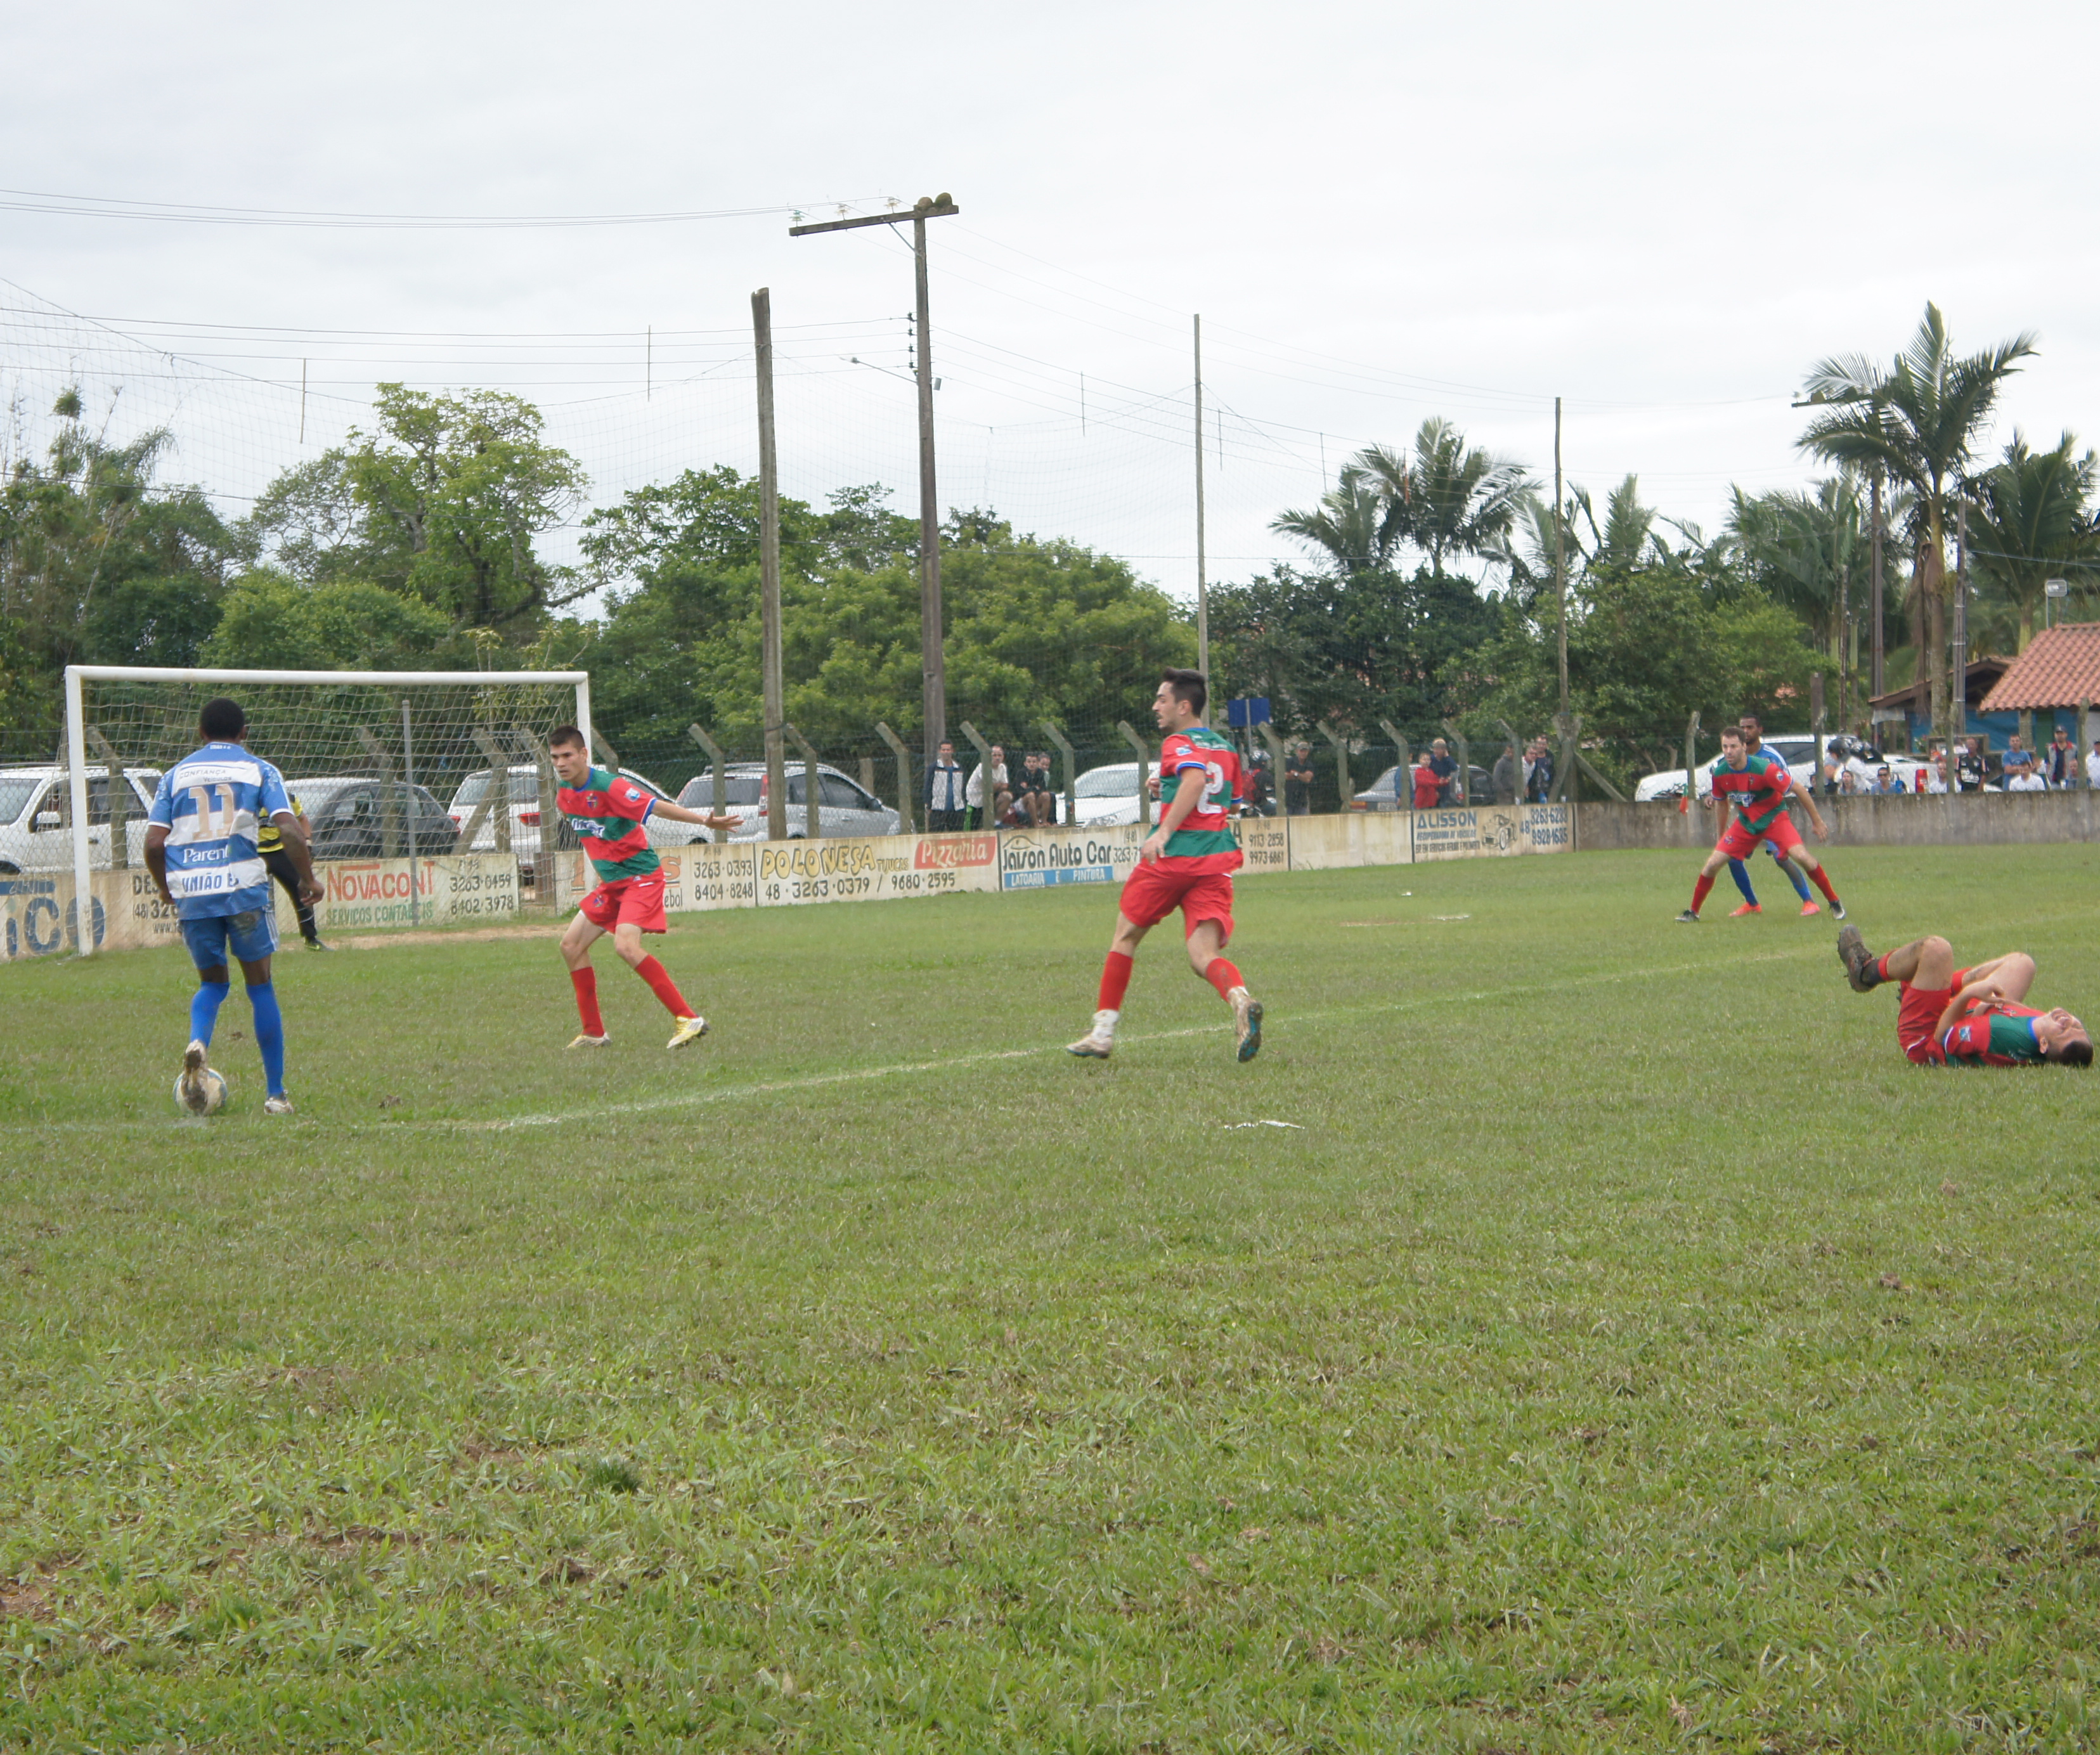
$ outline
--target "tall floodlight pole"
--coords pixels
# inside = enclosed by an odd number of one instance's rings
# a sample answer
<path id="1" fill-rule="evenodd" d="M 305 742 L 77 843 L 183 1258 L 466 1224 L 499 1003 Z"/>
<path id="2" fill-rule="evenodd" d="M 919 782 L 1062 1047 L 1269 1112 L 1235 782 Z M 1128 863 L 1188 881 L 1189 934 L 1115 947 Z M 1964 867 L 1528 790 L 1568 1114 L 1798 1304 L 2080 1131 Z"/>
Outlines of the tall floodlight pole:
<path id="1" fill-rule="evenodd" d="M 910 210 L 790 227 L 789 236 L 797 236 L 911 221 L 913 224 L 916 301 L 915 323 L 920 487 L 920 556 L 922 641 L 922 709 L 926 765 L 930 770 L 946 735 L 946 703 L 938 498 L 936 485 L 929 280 L 925 221 L 960 211 L 945 192 L 938 196 L 921 197 Z"/>
<path id="2" fill-rule="evenodd" d="M 1208 679 L 1209 672 L 1202 417 L 1202 390 L 1200 313 L 1193 316 L 1197 600 L 1198 669 Z"/>
<path id="3" fill-rule="evenodd" d="M 1556 395 L 1555 403 L 1554 459 L 1555 478 L 1554 523 L 1555 595 L 1558 630 L 1558 669 L 1560 712 L 1564 716 L 1569 712 L 1569 686 L 1567 637 L 1564 551 L 1562 513 L 1562 463 L 1561 452 L 1562 399 Z"/>
<path id="4" fill-rule="evenodd" d="M 756 358 L 760 450 L 761 610 L 761 673 L 764 756 L 767 779 L 769 839 L 778 840 L 787 837 L 782 615 L 780 595 L 779 507 L 770 289 L 759 289 L 752 296 Z"/>

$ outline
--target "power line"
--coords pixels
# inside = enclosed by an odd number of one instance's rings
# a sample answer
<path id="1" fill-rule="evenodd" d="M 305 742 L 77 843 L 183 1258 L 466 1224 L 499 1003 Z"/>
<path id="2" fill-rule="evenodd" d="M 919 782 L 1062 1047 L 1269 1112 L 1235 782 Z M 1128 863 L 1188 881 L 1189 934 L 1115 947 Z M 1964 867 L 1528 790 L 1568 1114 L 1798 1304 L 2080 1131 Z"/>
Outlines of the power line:
<path id="1" fill-rule="evenodd" d="M 399 214 L 261 209 L 0 189 L 0 210 L 67 216 L 154 221 L 161 223 L 311 228 L 423 230 L 539 229 L 691 223 L 734 218 L 795 214 L 819 206 L 837 206 L 840 210 L 881 201 L 885 197 L 858 197 L 850 201 L 783 203 L 709 210 L 677 210 L 596 214 Z"/>

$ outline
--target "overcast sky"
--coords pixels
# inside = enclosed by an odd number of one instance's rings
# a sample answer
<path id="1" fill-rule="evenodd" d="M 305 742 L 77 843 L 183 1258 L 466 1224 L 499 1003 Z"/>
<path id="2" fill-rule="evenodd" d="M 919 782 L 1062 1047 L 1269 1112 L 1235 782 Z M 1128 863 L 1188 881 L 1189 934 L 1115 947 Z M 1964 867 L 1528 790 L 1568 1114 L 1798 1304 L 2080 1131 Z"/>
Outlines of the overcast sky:
<path id="1" fill-rule="evenodd" d="M 1755 490 L 1807 480 L 1789 399 L 1815 360 L 1838 351 L 1892 356 L 1935 298 L 1965 348 L 2033 328 L 2043 351 L 2012 389 L 1997 436 L 2100 433 L 2100 345 L 2087 95 L 2095 13 L 2073 5 L 1171 6 L 1068 3 L 1051 8 L 962 6 L 7 7 L 12 85 L 0 124 L 11 187 L 146 202 L 380 214 L 593 214 L 805 207 L 814 218 L 951 191 L 964 211 L 932 227 L 943 505 L 992 504 L 1025 527 L 1110 549 L 1178 591 L 1194 579 L 1189 314 L 1205 317 L 1212 579 L 1240 577 L 1290 547 L 1265 528 L 1277 510 L 1311 501 L 1352 447 L 1403 440 L 1431 413 L 1550 474 L 1553 396 L 1565 396 L 1568 472 L 1601 492 L 1629 470 L 1665 513 L 1717 527 L 1732 482 Z M 475 231 L 236 227 L 4 211 L 0 276 L 120 333 L 55 320 L 0 287 L 0 385 L 36 415 L 54 383 L 77 376 L 113 426 L 166 418 L 182 446 L 171 471 L 243 504 L 276 470 L 340 436 L 379 378 L 506 386 L 540 403 L 605 500 L 685 466 L 752 465 L 748 293 L 770 284 L 781 337 L 783 480 L 805 497 L 878 478 L 916 500 L 907 327 L 911 263 L 887 230 L 791 240 L 783 211 L 651 227 Z"/>

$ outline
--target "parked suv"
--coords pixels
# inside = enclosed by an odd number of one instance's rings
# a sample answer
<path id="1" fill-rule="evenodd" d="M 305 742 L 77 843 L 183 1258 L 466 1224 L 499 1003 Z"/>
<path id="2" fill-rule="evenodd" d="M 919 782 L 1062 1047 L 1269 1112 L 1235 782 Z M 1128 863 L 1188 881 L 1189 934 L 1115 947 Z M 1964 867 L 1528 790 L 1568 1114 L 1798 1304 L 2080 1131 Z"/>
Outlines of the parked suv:
<path id="1" fill-rule="evenodd" d="M 824 836 L 857 837 L 893 835 L 901 831 L 899 813 L 885 805 L 839 770 L 821 764 L 818 765 L 819 833 Z M 740 763 L 726 766 L 724 813 L 738 818 L 738 827 L 726 832 L 727 840 L 743 841 L 767 839 L 767 775 L 763 763 Z M 807 838 L 805 765 L 796 761 L 786 765 L 787 838 Z M 711 811 L 713 808 L 713 772 L 708 768 L 687 782 L 675 801 L 690 809 Z M 694 839 L 708 839 L 709 831 L 694 830 Z"/>
<path id="2" fill-rule="evenodd" d="M 73 862 L 68 770 L 56 765 L 0 768 L 0 875 L 32 871 L 71 871 Z M 126 804 L 126 841 L 130 865 L 142 866 L 147 821 L 162 770 L 139 766 L 122 770 L 130 793 Z M 109 863 L 110 821 L 107 767 L 88 768 L 89 839 L 93 862 L 99 868 Z"/>

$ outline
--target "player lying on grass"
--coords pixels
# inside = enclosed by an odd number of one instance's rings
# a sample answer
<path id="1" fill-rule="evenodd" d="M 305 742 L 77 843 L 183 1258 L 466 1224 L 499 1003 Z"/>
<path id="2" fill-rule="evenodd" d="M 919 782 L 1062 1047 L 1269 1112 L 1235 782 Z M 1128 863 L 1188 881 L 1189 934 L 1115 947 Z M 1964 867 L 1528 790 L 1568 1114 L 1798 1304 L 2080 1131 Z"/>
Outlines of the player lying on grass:
<path id="1" fill-rule="evenodd" d="M 1721 731 L 1723 753 L 1714 765 L 1712 799 L 1701 800 L 1702 808 L 1738 809 L 1741 814 L 1730 823 L 1701 869 L 1689 908 L 1676 917 L 1681 924 L 1699 924 L 1701 909 L 1722 866 L 1732 859 L 1749 858 L 1762 840 L 1774 844 L 1799 863 L 1829 899 L 1838 919 L 1845 918 L 1845 910 L 1819 860 L 1806 847 L 1785 812 L 1791 798 L 1798 792 L 1819 839 L 1828 839 L 1828 827 L 1811 797 L 1798 787 L 1788 766 L 1771 756 L 1751 753 L 1740 729 L 1731 726 Z"/>
<path id="2" fill-rule="evenodd" d="M 274 823 L 298 876 L 298 899 L 310 904 L 320 899 L 305 836 L 276 768 L 245 749 L 245 713 L 236 702 L 220 697 L 204 704 L 199 729 L 201 747 L 162 775 L 148 818 L 144 859 L 162 901 L 177 915 L 201 984 L 191 1003 L 190 1036 L 178 1091 L 183 1105 L 200 1115 L 210 1107 L 205 1074 L 216 1016 L 230 990 L 227 952 L 240 963 L 266 1078 L 265 1114 L 285 1116 L 293 1110 L 285 1088 L 285 1038 L 281 1012 L 272 984 L 271 959 L 278 945 L 271 875 L 257 845 L 262 821 Z"/>
<path id="3" fill-rule="evenodd" d="M 646 982 L 675 1019 L 668 1047 L 678 1049 L 706 1034 L 708 1025 L 690 1008 L 659 960 L 643 949 L 642 934 L 668 932 L 664 905 L 664 880 L 659 858 L 647 840 L 646 824 L 652 814 L 713 828 L 735 827 L 737 818 L 689 811 L 590 761 L 582 732 L 573 725 L 557 727 L 549 738 L 549 756 L 560 783 L 557 806 L 580 840 L 598 880 L 562 937 L 561 950 L 570 971 L 582 1026 L 570 1047 L 606 1046 L 609 1040 L 599 1010 L 591 953 L 595 941 L 610 930 L 618 954 Z M 554 858 L 549 836 L 542 855 Z"/>
<path id="4" fill-rule="evenodd" d="M 2078 1017 L 2059 1008 L 2045 1012 L 2023 1003 L 2036 972 L 2032 957 L 2013 952 L 1965 969 L 1957 969 L 1949 941 L 1936 936 L 1919 939 L 1876 959 L 1855 928 L 1846 927 L 1838 934 L 1838 950 L 1852 988 L 1863 993 L 1890 981 L 1901 984 L 1897 1032 L 1905 1055 L 1916 1064 L 2003 1066 L 2049 1062 L 2082 1066 L 2091 1065 L 2093 1052 L 2091 1037 Z"/>
<path id="5" fill-rule="evenodd" d="M 1160 765 L 1161 796 L 1167 800 L 1159 825 L 1140 848 L 1139 862 L 1123 887 L 1116 927 L 1105 963 L 1092 1027 L 1067 1051 L 1081 1057 L 1108 1059 L 1138 946 L 1150 928 L 1180 907 L 1190 963 L 1233 1008 L 1238 1060 L 1251 1060 L 1260 1050 L 1263 1007 L 1250 997 L 1239 970 L 1221 954 L 1233 933 L 1232 871 L 1243 862 L 1228 814 L 1241 783 L 1238 756 L 1229 743 L 1202 724 L 1208 689 L 1200 672 L 1173 668 L 1165 672 L 1152 704 L 1155 721 L 1164 735 Z"/>
<path id="6" fill-rule="evenodd" d="M 1780 872 L 1788 879 L 1802 905 L 1800 914 L 1804 917 L 1817 915 L 1821 911 L 1811 896 L 1807 883 L 1800 867 L 1768 840 L 1764 848 Z M 1761 907 L 1750 881 L 1747 863 L 1739 858 L 1728 861 L 1731 875 L 1744 899 L 1742 904 L 1730 912 L 1732 918 L 1761 913 Z M 1761 720 L 1755 715 L 1743 714 L 1738 721 L 1747 748 L 1752 755 L 1770 755 L 1762 747 Z M 1796 778 L 1793 794 L 1807 804 L 1810 797 Z"/>

